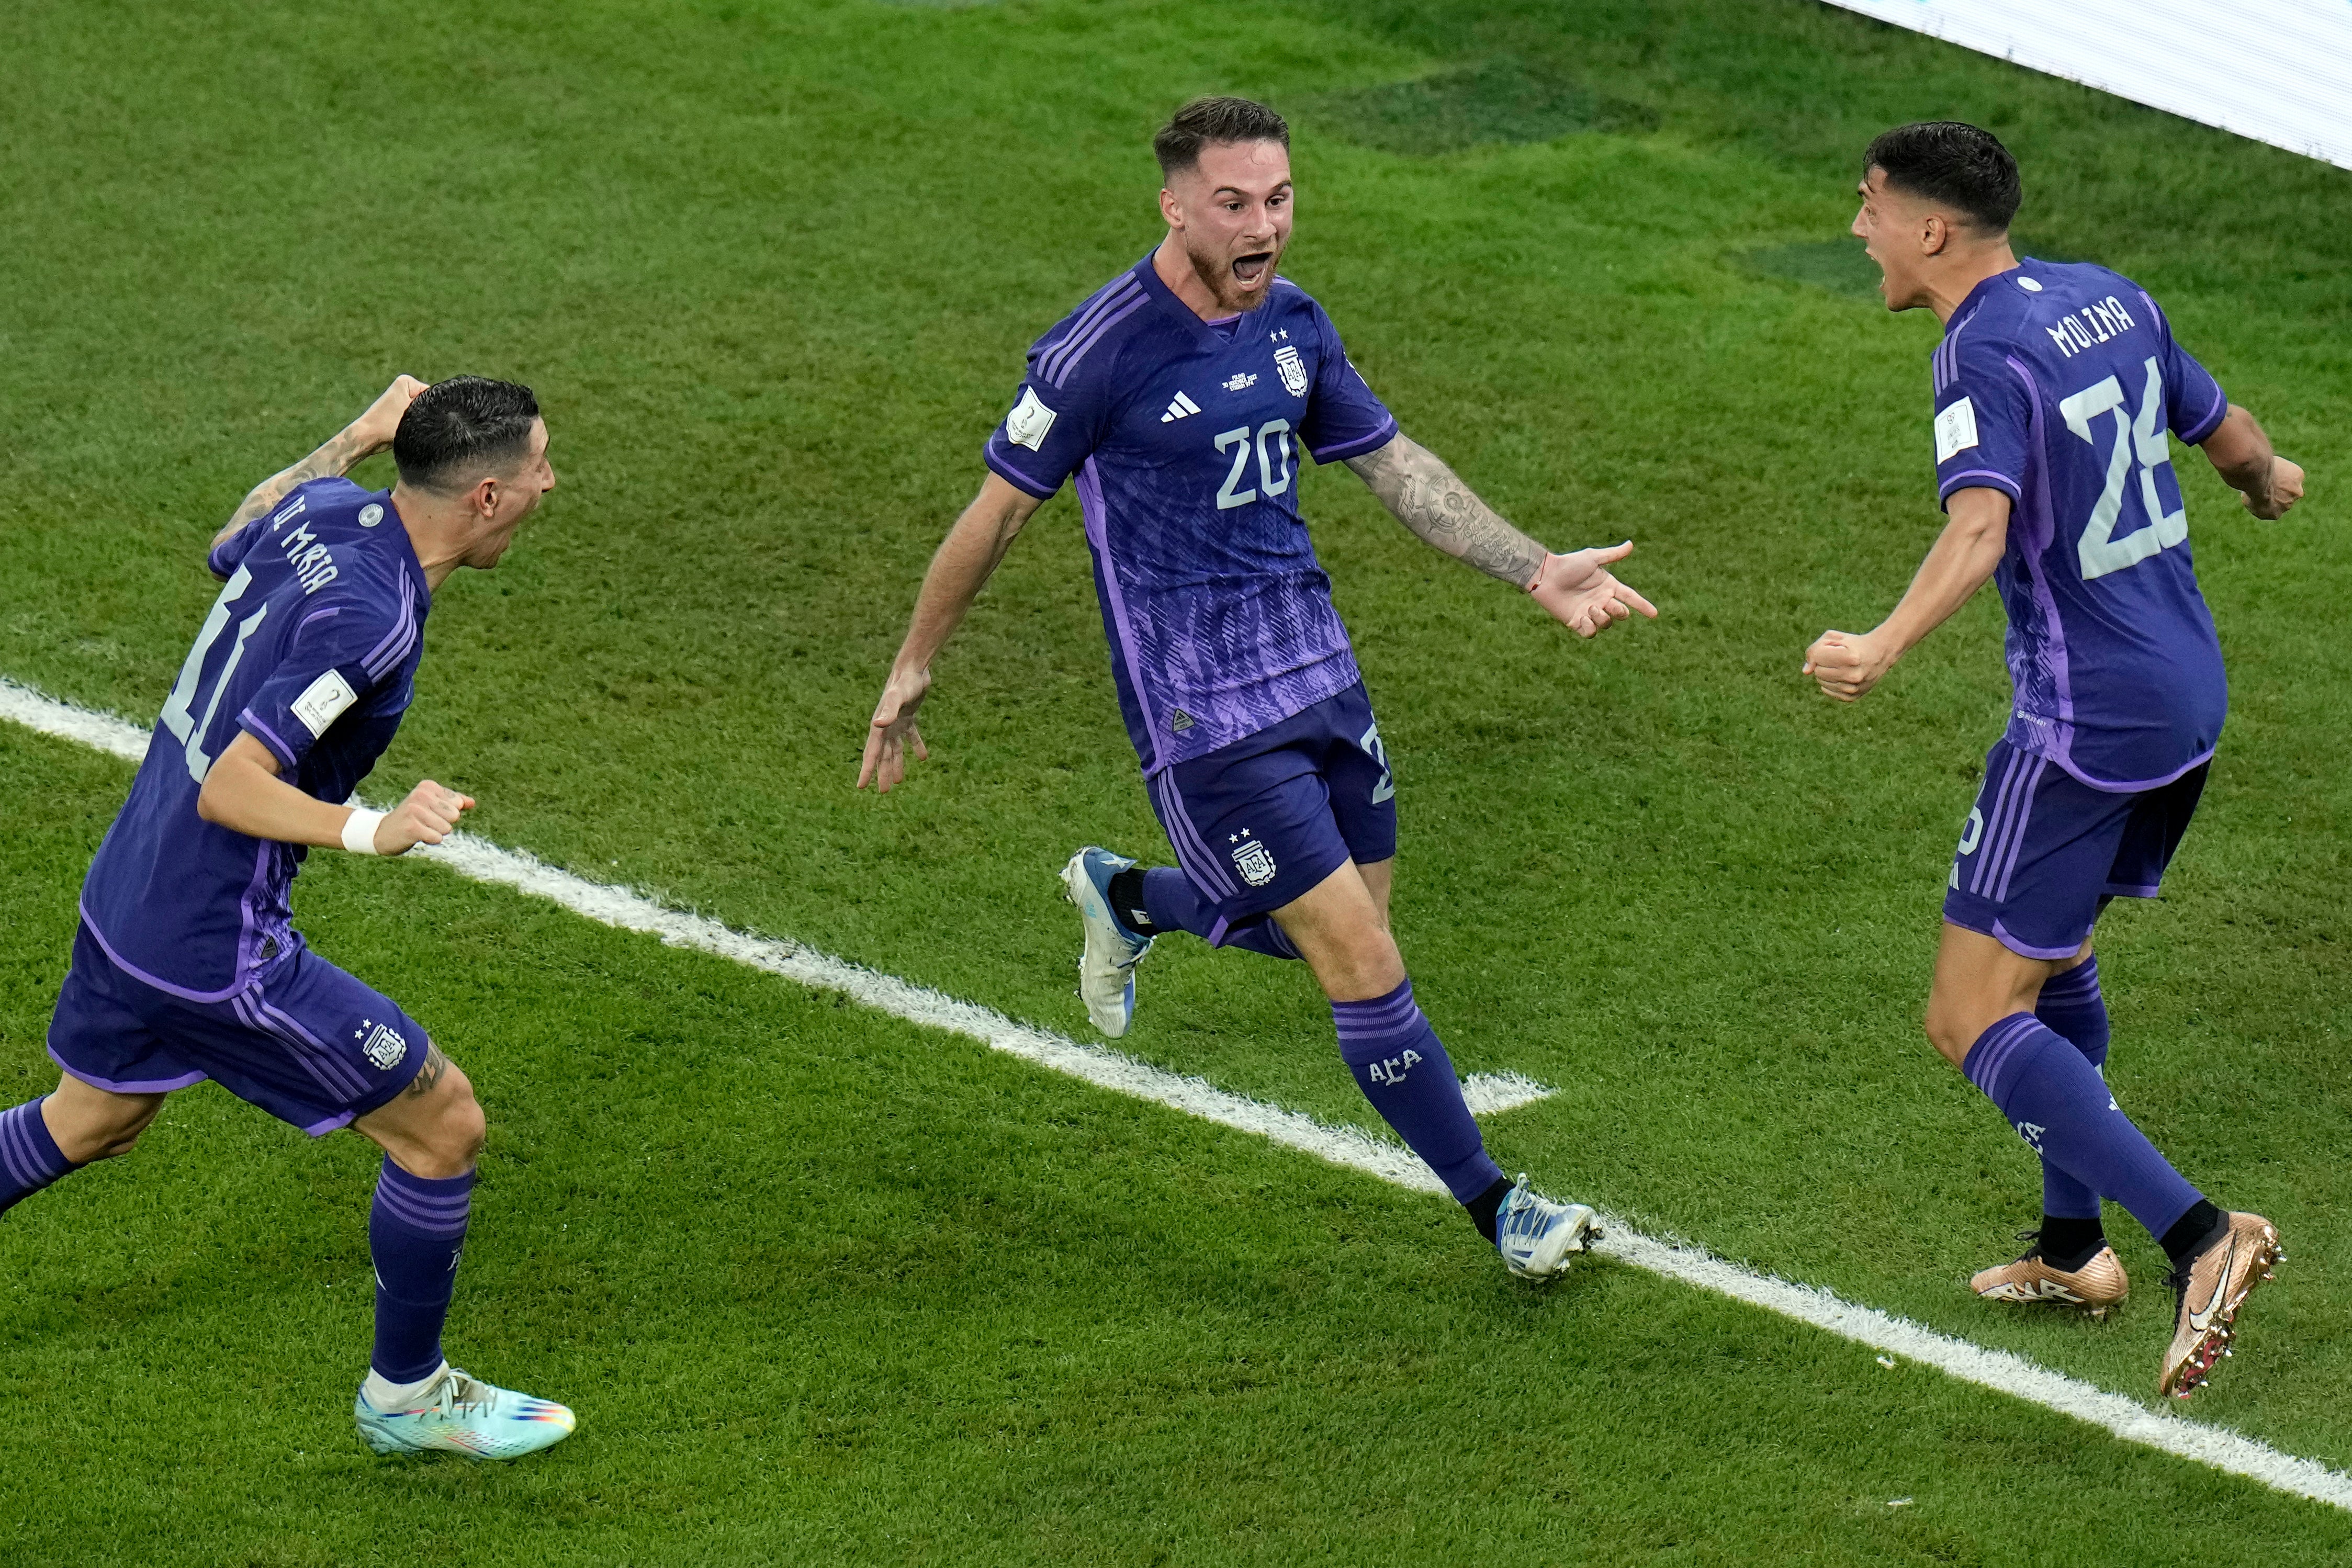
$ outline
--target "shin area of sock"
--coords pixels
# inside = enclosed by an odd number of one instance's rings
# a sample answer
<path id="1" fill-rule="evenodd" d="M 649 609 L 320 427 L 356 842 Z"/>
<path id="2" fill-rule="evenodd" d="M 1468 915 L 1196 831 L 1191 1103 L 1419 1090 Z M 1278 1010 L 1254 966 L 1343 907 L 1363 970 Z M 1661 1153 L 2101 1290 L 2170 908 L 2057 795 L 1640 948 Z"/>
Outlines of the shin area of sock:
<path id="1" fill-rule="evenodd" d="M 2035 1153 L 2084 1187 L 2121 1203 L 2154 1237 L 2162 1235 L 2202 1197 L 2171 1166 L 2117 1106 L 2098 1071 L 2073 1043 L 2057 1035 L 2032 1015 L 2020 1012 L 1997 1021 L 1970 1047 L 1962 1070 L 1996 1104 Z"/>
<path id="2" fill-rule="evenodd" d="M 1465 1103 L 1451 1059 L 1415 1002 L 1409 979 L 1383 998 L 1332 1004 L 1342 1055 L 1368 1100 L 1393 1130 L 1433 1170 L 1457 1201 L 1465 1205 L 1487 1193 L 1503 1173 L 1484 1149 L 1482 1137 Z"/>
<path id="3" fill-rule="evenodd" d="M 82 1166 L 66 1159 L 47 1129 L 42 1113 L 46 1096 L 18 1104 L 0 1114 L 0 1213 Z"/>
<path id="4" fill-rule="evenodd" d="M 2108 1055 L 2111 1028 L 2101 988 L 2096 956 L 2053 977 L 2043 985 L 2033 1015 L 2050 1030 L 2070 1041 L 2094 1066 L 2103 1066 Z"/>
<path id="5" fill-rule="evenodd" d="M 1205 939 L 1213 929 L 1218 917 L 1215 907 L 1180 869 L 1164 867 L 1147 870 L 1143 876 L 1143 904 L 1153 926 L 1161 931 L 1182 930 Z"/>
<path id="6" fill-rule="evenodd" d="M 428 1375 L 442 1360 L 439 1338 L 454 1291 L 456 1274 L 469 1218 L 474 1174 L 442 1179 L 418 1177 L 402 1169 L 387 1156 L 382 1166 L 368 1229 L 377 1284 L 373 1370 L 392 1384 L 408 1384 Z"/>

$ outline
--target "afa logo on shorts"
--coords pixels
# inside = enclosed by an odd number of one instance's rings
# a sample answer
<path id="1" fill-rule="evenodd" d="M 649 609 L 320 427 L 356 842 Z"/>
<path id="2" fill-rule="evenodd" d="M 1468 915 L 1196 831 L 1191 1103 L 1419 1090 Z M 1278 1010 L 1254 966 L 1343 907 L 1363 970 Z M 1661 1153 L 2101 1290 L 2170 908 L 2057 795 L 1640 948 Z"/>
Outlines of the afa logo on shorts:
<path id="1" fill-rule="evenodd" d="M 375 1024 L 361 1051 L 371 1064 L 382 1071 L 388 1071 L 398 1065 L 404 1058 L 407 1044 L 403 1036 L 386 1025 Z M 362 1019 L 362 1028 L 366 1029 L 373 1020 Z"/>
<path id="2" fill-rule="evenodd" d="M 1246 883 L 1253 887 L 1263 887 L 1271 883 L 1277 873 L 1277 863 L 1265 844 L 1252 837 L 1248 829 L 1228 839 L 1238 846 L 1232 851 L 1232 858 L 1239 873 Z"/>

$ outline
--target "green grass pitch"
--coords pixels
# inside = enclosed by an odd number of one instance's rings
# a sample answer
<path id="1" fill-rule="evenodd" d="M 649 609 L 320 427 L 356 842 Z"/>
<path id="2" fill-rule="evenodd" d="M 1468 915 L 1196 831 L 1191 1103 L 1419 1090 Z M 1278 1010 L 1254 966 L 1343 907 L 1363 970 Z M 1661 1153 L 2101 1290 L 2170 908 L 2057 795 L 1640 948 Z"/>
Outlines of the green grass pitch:
<path id="1" fill-rule="evenodd" d="M 1888 123 L 1948 114 L 1991 125 L 2024 162 L 2026 249 L 2116 265 L 2164 300 L 2183 339 L 2312 472 L 2313 501 L 2280 525 L 2248 522 L 2193 452 L 2177 457 L 2233 683 L 2233 716 L 2203 810 L 2160 903 L 2119 907 L 2103 933 L 2120 1097 L 2195 1181 L 2280 1222 L 2292 1257 L 2196 1415 L 2352 1467 L 2346 871 L 2347 643 L 2352 176 L 1801 0 L 919 5 L 758 3 L 24 4 L 0 10 L 0 674 L 147 720 L 210 596 L 201 544 L 251 482 L 305 451 L 396 372 L 513 374 L 539 389 L 563 482 L 504 569 L 443 591 L 413 716 L 376 778 L 380 794 L 427 772 L 478 796 L 487 837 L 1086 1037 L 1053 871 L 1079 839 L 1165 856 L 1118 725 L 1073 503 L 1042 511 L 936 673 L 929 766 L 886 800 L 850 793 L 860 735 L 927 554 L 969 491 L 1030 339 L 1157 238 L 1148 133 L 1184 95 L 1242 90 L 1291 112 L 1302 194 L 1289 273 L 1322 298 L 1403 425 L 1555 546 L 1636 538 L 1625 573 L 1664 613 L 1589 646 L 1402 533 L 1344 473 L 1310 474 L 1305 497 L 1399 768 L 1401 937 L 1425 1005 L 1465 1071 L 1520 1071 L 1562 1092 L 1488 1128 L 1507 1166 L 1723 1253 L 2141 1395 L 2169 1323 L 2158 1252 L 2117 1216 L 2135 1299 L 2105 1324 L 1987 1313 L 1959 1288 L 2036 1210 L 2031 1157 L 1916 1033 L 1945 866 L 2008 694 L 1988 594 L 1853 710 L 1825 704 L 1796 673 L 1807 640 L 1882 614 L 1934 533 L 1924 316 L 1886 318 L 1843 239 L 1858 148 Z M 1592 1263 L 1549 1292 L 1514 1288 L 1445 1207 L 739 969 L 415 867 L 319 858 L 297 904 L 319 946 L 399 997 L 477 1078 L 494 1128 L 450 1343 L 476 1370 L 576 1404 L 580 1435 L 512 1469 L 373 1461 L 347 1424 L 366 1341 L 365 1145 L 299 1136 L 207 1088 L 179 1097 L 137 1155 L 77 1177 L 0 1221 L 0 1560 L 27 1563 L 1936 1563 L 2343 1561 L 2352 1521 L 1634 1271 Z M 37 1094 L 80 873 L 129 778 L 119 763 L 0 728 L 0 1103 Z M 1137 1055 L 1329 1120 L 1365 1121 L 1305 973 L 1171 942 L 1144 968 Z"/>

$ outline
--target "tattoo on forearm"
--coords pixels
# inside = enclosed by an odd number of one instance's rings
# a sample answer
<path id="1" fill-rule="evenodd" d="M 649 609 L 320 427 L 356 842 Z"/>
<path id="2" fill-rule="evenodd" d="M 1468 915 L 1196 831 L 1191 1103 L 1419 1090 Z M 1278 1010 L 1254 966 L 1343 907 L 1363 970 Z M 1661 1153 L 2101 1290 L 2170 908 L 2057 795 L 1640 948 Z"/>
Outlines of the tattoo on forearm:
<path id="1" fill-rule="evenodd" d="M 430 1092 L 437 1084 L 451 1065 L 448 1059 L 435 1046 L 428 1043 L 425 1061 L 404 1092 L 408 1095 L 421 1097 Z"/>
<path id="2" fill-rule="evenodd" d="M 348 429 L 327 442 L 301 461 L 263 481 L 252 490 L 230 517 L 224 530 L 240 528 L 267 512 L 294 487 L 317 478 L 341 476 L 366 455 L 358 439 Z"/>
<path id="3" fill-rule="evenodd" d="M 1545 548 L 1494 512 L 1434 455 L 1401 436 L 1376 453 L 1349 460 L 1349 465 L 1408 529 L 1435 549 L 1499 579 L 1524 588 L 1532 583 L 1547 555 Z"/>

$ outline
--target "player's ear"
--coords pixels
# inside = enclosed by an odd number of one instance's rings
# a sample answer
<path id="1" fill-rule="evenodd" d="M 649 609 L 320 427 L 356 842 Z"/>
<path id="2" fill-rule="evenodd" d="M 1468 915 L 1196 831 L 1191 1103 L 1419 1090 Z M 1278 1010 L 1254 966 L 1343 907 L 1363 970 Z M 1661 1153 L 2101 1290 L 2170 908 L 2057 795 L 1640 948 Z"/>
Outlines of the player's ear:
<path id="1" fill-rule="evenodd" d="M 1180 229 L 1184 226 L 1181 206 L 1172 190 L 1164 185 L 1160 193 L 1160 204 L 1163 218 L 1170 227 Z"/>

